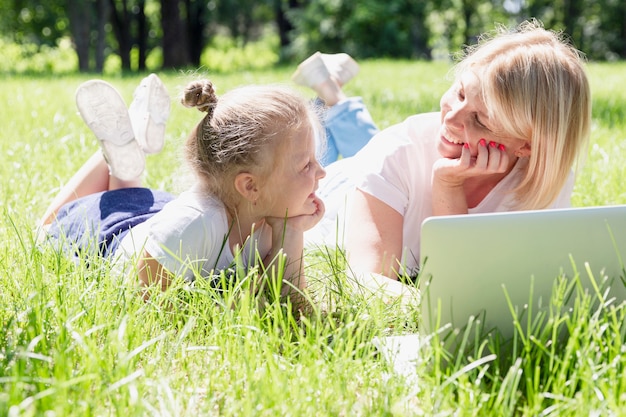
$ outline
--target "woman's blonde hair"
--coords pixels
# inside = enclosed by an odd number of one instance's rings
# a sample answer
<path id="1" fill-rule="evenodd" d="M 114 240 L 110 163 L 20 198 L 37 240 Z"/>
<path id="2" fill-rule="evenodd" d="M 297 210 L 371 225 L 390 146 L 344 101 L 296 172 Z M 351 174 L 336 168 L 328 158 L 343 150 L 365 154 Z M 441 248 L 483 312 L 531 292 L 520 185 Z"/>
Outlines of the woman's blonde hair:
<path id="1" fill-rule="evenodd" d="M 308 127 L 313 131 L 321 131 L 318 118 L 308 101 L 291 89 L 281 86 L 247 86 L 234 89 L 218 98 L 210 80 L 202 80 L 190 83 L 185 89 L 181 102 L 185 107 L 195 107 L 199 110 L 207 113 L 190 134 L 185 145 L 185 158 L 206 189 L 223 201 L 228 210 L 234 209 L 240 197 L 234 186 L 234 179 L 240 172 L 251 172 L 266 178 L 281 161 L 277 158 L 279 146 L 289 139 L 305 140 L 295 134 Z"/>
<path id="2" fill-rule="evenodd" d="M 567 180 L 574 165 L 586 154 L 591 124 L 591 98 L 582 55 L 558 33 L 544 29 L 539 22 L 534 20 L 522 23 L 512 33 L 500 28 L 494 33 L 482 37 L 477 45 L 466 50 L 465 57 L 456 67 L 457 76 L 468 70 L 474 71 L 481 80 L 483 98 L 490 117 L 501 125 L 505 135 L 529 141 L 531 150 L 526 172 L 520 184 L 514 189 L 519 209 L 539 209 L 548 207 L 554 202 Z"/>

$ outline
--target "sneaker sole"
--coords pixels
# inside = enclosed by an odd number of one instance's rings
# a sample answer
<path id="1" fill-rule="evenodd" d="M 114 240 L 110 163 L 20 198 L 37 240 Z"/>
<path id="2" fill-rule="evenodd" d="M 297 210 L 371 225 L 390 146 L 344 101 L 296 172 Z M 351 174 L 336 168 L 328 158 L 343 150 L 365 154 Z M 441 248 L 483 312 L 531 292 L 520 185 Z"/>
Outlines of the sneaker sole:
<path id="1" fill-rule="evenodd" d="M 145 160 L 143 152 L 135 138 L 130 118 L 123 99 L 112 85 L 100 80 L 91 80 L 80 85 L 76 92 L 76 104 L 83 119 L 99 141 L 105 158 L 110 168 L 112 175 L 122 180 L 132 180 L 138 178 L 142 173 L 145 167 Z"/>
<path id="2" fill-rule="evenodd" d="M 351 56 L 346 53 L 339 53 L 337 54 L 322 54 L 322 58 L 331 75 L 336 79 L 340 86 L 346 85 L 352 78 L 358 74 L 359 70 L 359 65 Z"/>
<path id="3" fill-rule="evenodd" d="M 312 88 L 322 83 L 328 79 L 330 75 L 320 52 L 317 52 L 298 65 L 298 66 L 292 77 L 293 82 L 297 84 Z"/>
<path id="4" fill-rule="evenodd" d="M 145 153 L 157 153 L 161 151 L 164 145 L 164 140 L 166 123 L 170 113 L 170 97 L 167 90 L 159 78 L 155 74 L 151 74 L 143 80 L 138 89 L 144 88 L 148 88 L 145 98 L 147 104 L 145 109 L 140 109 L 141 104 L 135 101 L 131 104 L 129 111 L 136 138 L 139 142 L 142 148 Z"/>

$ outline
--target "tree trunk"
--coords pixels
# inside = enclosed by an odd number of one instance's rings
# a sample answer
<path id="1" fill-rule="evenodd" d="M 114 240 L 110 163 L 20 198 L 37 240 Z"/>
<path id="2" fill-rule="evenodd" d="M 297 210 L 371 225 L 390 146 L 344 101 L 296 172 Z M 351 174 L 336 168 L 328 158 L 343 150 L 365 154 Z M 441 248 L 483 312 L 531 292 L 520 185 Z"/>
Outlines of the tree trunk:
<path id="1" fill-rule="evenodd" d="M 284 61 L 289 59 L 289 47 L 291 44 L 291 33 L 295 28 L 287 16 L 289 11 L 299 8 L 300 4 L 298 0 L 274 0 L 274 8 L 276 23 L 278 30 L 280 45 L 280 60 Z"/>
<path id="2" fill-rule="evenodd" d="M 162 42 L 163 54 L 163 68 L 170 68 L 183 67 L 189 65 L 189 48 L 186 29 L 183 20 L 180 15 L 180 0 L 161 0 L 161 15 L 163 34 Z"/>
<path id="3" fill-rule="evenodd" d="M 110 0 L 111 8 L 112 23 L 115 35 L 118 42 L 118 51 L 122 65 L 122 70 L 127 71 L 131 71 L 131 63 L 130 54 L 132 47 L 132 43 L 130 34 L 131 20 L 127 4 L 127 0 L 121 0 L 121 8 L 116 8 L 116 0 Z"/>
<path id="4" fill-rule="evenodd" d="M 419 16 L 414 20 L 411 30 L 411 36 L 413 48 L 413 55 L 421 59 L 426 59 L 430 60 L 432 57 L 432 51 L 428 44 L 429 32 L 427 27 L 426 27 L 424 19 Z"/>
<path id="5" fill-rule="evenodd" d="M 70 29 L 78 58 L 79 72 L 88 72 L 91 70 L 90 61 L 90 42 L 91 20 L 92 12 L 90 2 L 86 2 L 81 0 L 69 0 L 67 1 L 70 24 Z"/>
<path id="6" fill-rule="evenodd" d="M 187 14 L 187 36 L 189 58 L 189 62 L 196 67 L 200 65 L 201 55 L 205 45 L 205 36 L 204 32 L 206 25 L 205 14 L 206 6 L 203 2 L 191 0 L 186 0 Z"/>
<path id="7" fill-rule="evenodd" d="M 147 46 L 147 38 L 148 34 L 147 30 L 145 10 L 145 0 L 139 0 L 138 3 L 138 11 L 137 18 L 138 28 L 137 32 L 138 58 L 138 70 L 143 72 L 146 68 Z"/>
<path id="8" fill-rule="evenodd" d="M 577 23 L 581 13 L 581 5 L 578 0 L 565 0 L 563 22 L 565 26 L 565 33 L 569 35 L 574 45 L 579 48 L 581 47 L 583 39 L 582 29 Z"/>
<path id="9" fill-rule="evenodd" d="M 106 32 L 105 27 L 109 20 L 110 12 L 109 3 L 105 0 L 96 0 L 97 6 L 97 34 L 95 58 L 95 68 L 97 72 L 103 72 L 105 60 L 106 36 Z"/>
<path id="10" fill-rule="evenodd" d="M 621 27 L 620 31 L 621 35 L 620 40 L 621 38 L 621 47 L 618 52 L 619 52 L 620 56 L 622 59 L 626 58 L 626 2 L 622 2 L 622 6 L 620 10 L 621 16 Z"/>

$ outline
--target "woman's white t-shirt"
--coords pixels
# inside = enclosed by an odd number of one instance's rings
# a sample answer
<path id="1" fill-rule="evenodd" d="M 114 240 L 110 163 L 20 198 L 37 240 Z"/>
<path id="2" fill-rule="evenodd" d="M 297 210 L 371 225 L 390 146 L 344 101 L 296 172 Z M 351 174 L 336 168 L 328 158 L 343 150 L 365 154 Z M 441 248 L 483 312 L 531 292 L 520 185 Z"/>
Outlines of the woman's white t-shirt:
<path id="1" fill-rule="evenodd" d="M 409 271 L 417 269 L 420 262 L 420 232 L 422 222 L 432 214 L 432 173 L 434 163 L 441 157 L 437 150 L 438 133 L 440 113 L 428 113 L 411 116 L 401 123 L 380 131 L 357 155 L 335 162 L 327 167 L 327 175 L 320 183 L 319 195 L 326 204 L 325 218 L 314 228 L 304 235 L 308 246 L 323 245 L 342 245 L 344 237 L 345 219 L 350 207 L 350 196 L 356 188 L 377 198 L 395 210 L 403 216 L 403 264 Z M 511 192 L 521 181 L 527 160 L 519 159 L 511 172 L 494 187 L 490 192 L 476 207 L 469 209 L 469 213 L 514 211 L 515 199 Z M 573 175 L 569 179 L 552 207 L 568 207 L 573 186 Z"/>

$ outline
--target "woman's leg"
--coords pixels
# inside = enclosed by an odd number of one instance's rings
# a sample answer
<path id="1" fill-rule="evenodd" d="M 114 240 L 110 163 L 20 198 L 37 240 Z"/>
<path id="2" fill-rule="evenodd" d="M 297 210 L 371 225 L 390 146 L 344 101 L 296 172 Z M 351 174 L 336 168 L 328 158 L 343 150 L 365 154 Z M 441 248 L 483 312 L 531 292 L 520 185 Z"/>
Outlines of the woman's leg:
<path id="1" fill-rule="evenodd" d="M 296 83 L 307 86 L 313 89 L 322 103 L 317 103 L 327 107 L 323 121 L 326 131 L 326 144 L 320 144 L 321 163 L 325 166 L 339 159 L 340 156 L 344 158 L 352 156 L 362 148 L 379 131 L 361 98 L 357 97 L 348 98 L 341 87 L 356 75 L 359 69 L 358 65 L 348 54 L 322 54 L 317 52 L 299 65 L 292 78 Z"/>
<path id="2" fill-rule="evenodd" d="M 350 97 L 339 102 L 327 110 L 324 121 L 327 136 L 330 148 L 332 142 L 332 147 L 344 158 L 351 157 L 364 147 L 379 130 L 372 118 L 367 108 L 360 97 Z M 331 159 L 333 155 L 329 154 L 328 157 L 322 160 L 324 165 L 334 162 L 337 158 Z"/>
<path id="3" fill-rule="evenodd" d="M 322 120 L 326 134 L 326 144 L 322 149 L 320 159 L 323 167 L 338 160 L 340 156 L 344 158 L 352 156 L 362 149 L 379 130 L 373 120 L 370 113 L 360 97 L 347 97 L 337 82 L 331 78 L 319 85 L 314 88 L 318 95 L 320 105 L 326 105 L 327 107 Z"/>

